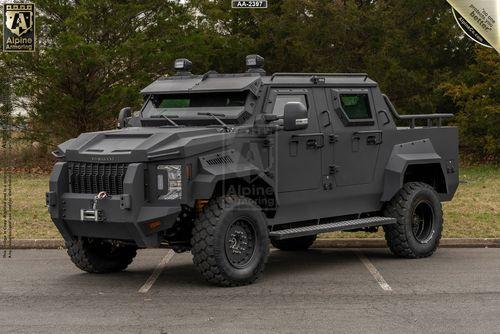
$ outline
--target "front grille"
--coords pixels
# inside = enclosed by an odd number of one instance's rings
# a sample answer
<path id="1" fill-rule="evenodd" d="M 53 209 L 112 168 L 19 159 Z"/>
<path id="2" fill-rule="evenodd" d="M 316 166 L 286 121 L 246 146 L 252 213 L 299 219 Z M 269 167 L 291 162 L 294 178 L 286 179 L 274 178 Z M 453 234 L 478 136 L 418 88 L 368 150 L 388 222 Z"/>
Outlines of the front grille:
<path id="1" fill-rule="evenodd" d="M 69 162 L 69 167 L 68 165 L 71 192 L 76 193 L 89 193 L 96 194 L 102 191 L 106 191 L 110 195 L 123 194 L 123 181 L 127 168 L 127 164 L 105 164 L 81 162 Z"/>

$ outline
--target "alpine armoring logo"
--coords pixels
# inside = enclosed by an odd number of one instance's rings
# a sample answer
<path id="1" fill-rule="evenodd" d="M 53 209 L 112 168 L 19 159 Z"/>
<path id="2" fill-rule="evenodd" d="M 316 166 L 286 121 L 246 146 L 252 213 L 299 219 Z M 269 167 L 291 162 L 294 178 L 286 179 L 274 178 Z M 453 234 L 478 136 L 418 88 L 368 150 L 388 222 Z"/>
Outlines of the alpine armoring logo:
<path id="1" fill-rule="evenodd" d="M 4 4 L 3 13 L 3 50 L 9 52 L 33 52 L 35 47 L 35 5 L 28 3 L 12 3 L 10 4 Z"/>

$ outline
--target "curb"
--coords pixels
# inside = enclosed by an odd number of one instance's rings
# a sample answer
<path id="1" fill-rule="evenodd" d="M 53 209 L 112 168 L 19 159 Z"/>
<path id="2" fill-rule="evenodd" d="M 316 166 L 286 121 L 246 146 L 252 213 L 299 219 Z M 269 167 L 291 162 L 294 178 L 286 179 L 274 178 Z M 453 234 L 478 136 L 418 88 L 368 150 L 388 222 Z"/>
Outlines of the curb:
<path id="1" fill-rule="evenodd" d="M 11 242 L 11 249 L 62 249 L 66 246 L 63 239 L 13 239 Z M 3 242 L 0 246 L 0 250 L 4 248 Z"/>
<path id="2" fill-rule="evenodd" d="M 384 239 L 376 238 L 338 238 L 336 239 L 320 239 L 316 240 L 312 247 L 315 248 L 387 248 L 386 243 Z M 500 238 L 445 238 L 440 240 L 440 247 L 447 248 L 500 248 Z M 15 239 L 11 243 L 12 249 L 62 249 L 65 247 L 63 239 Z M 0 249 L 3 249 L 3 243 L 0 245 Z"/>

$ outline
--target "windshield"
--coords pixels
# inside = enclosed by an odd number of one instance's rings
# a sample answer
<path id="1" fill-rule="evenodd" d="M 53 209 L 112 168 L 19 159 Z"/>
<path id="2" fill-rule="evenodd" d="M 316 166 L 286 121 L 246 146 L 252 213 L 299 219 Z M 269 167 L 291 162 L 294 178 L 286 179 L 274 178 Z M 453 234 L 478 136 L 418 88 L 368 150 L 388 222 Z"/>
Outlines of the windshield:
<path id="1" fill-rule="evenodd" d="M 224 109 L 233 109 L 239 107 L 244 107 L 249 92 L 243 92 L 202 93 L 182 94 L 153 95 L 148 101 L 143 111 L 143 115 L 142 116 L 146 118 L 157 117 L 162 114 L 168 115 L 170 114 L 174 114 L 180 117 L 193 115 L 192 111 L 202 111 L 208 108 L 215 108 L 220 112 L 224 112 Z"/>

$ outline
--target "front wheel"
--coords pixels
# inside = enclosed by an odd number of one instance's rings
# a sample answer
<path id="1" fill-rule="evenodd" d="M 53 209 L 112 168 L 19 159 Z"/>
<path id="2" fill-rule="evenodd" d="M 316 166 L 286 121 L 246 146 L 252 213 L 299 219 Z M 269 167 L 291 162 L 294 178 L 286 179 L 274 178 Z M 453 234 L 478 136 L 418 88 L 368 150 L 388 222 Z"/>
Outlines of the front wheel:
<path id="1" fill-rule="evenodd" d="M 260 207 L 251 199 L 239 196 L 224 196 L 212 200 L 204 207 L 203 211 L 196 220 L 193 228 L 191 241 L 193 261 L 200 272 L 207 281 L 222 286 L 237 286 L 249 284 L 256 280 L 263 272 L 269 253 L 269 240 L 266 219 Z"/>
<path id="2" fill-rule="evenodd" d="M 433 254 L 438 247 L 441 236 L 443 225 L 442 208 L 438 197 L 434 189 L 427 184 L 419 182 L 410 182 L 405 184 L 402 188 L 387 205 L 384 212 L 385 216 L 396 218 L 397 222 L 394 224 L 384 226 L 386 241 L 391 251 L 396 255 L 407 258 L 418 258 L 427 257 Z"/>
<path id="3" fill-rule="evenodd" d="M 126 269 L 136 255 L 137 247 L 130 245 L 126 245 L 116 241 L 92 238 L 80 238 L 71 240 L 66 242 L 67 252 L 73 263 L 80 269 L 92 273 L 106 273 L 122 271 Z"/>

